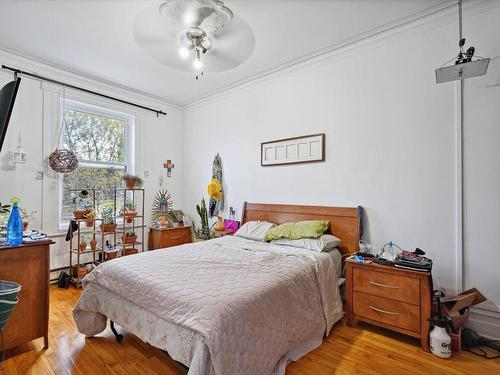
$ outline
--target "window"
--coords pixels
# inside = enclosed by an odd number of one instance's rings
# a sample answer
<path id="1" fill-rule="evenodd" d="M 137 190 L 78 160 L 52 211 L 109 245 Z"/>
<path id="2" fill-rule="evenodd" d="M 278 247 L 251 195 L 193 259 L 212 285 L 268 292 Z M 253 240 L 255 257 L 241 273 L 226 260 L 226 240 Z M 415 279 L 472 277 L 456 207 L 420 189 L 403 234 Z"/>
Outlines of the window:
<path id="1" fill-rule="evenodd" d="M 73 200 L 75 193 L 71 194 L 70 189 L 96 189 L 96 201 L 98 206 L 108 199 L 113 199 L 114 193 L 114 188 L 121 186 L 123 174 L 133 172 L 132 155 L 133 134 L 132 127 L 134 119 L 132 116 L 79 103 L 67 101 L 64 113 L 64 119 L 66 124 L 63 135 L 63 141 L 64 147 L 76 153 L 79 159 L 79 167 L 73 173 L 61 175 L 61 199 L 60 222 L 62 226 L 73 217 Z"/>

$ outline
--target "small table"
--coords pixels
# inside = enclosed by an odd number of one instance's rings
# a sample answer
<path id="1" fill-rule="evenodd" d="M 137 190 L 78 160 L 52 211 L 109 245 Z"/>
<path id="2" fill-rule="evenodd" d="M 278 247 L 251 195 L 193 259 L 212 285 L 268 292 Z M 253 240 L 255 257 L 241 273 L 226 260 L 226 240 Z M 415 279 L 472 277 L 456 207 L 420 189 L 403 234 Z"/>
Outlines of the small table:
<path id="1" fill-rule="evenodd" d="M 429 334 L 431 311 L 431 301 L 432 279 L 430 273 L 395 268 L 374 263 L 364 264 L 348 260 L 347 264 L 345 292 L 346 296 L 347 326 L 352 327 L 356 319 L 362 321 L 414 337 L 420 338 L 422 350 L 429 351 Z"/>

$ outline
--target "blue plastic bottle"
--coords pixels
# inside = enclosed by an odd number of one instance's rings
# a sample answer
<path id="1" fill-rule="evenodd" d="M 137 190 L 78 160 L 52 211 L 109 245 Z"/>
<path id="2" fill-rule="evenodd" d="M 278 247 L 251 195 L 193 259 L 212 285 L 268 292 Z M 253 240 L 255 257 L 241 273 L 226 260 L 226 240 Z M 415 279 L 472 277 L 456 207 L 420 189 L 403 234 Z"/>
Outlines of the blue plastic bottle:
<path id="1" fill-rule="evenodd" d="M 19 202 L 19 198 L 12 198 L 11 201 L 13 204 L 11 213 L 8 221 L 7 230 L 7 244 L 10 246 L 16 246 L 22 244 L 23 236 L 23 224 L 21 216 L 19 212 L 18 204 Z"/>

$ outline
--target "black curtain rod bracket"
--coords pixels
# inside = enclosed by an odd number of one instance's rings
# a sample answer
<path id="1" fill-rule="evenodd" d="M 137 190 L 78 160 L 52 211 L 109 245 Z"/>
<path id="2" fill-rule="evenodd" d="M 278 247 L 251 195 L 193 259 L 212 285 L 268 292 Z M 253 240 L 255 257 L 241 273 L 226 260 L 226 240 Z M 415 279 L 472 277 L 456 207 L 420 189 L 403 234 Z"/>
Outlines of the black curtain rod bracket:
<path id="1" fill-rule="evenodd" d="M 136 107 L 149 111 L 156 113 L 157 117 L 160 115 L 167 115 L 166 112 L 127 101 L 121 99 L 97 92 L 80 87 L 69 84 L 53 79 L 36 74 L 28 72 L 15 68 L 4 65 L 1 65 L 2 69 L 7 70 L 14 72 L 15 76 L 20 75 L 30 77 L 38 80 L 47 82 L 62 86 L 94 95 L 122 103 L 128 105 Z"/>

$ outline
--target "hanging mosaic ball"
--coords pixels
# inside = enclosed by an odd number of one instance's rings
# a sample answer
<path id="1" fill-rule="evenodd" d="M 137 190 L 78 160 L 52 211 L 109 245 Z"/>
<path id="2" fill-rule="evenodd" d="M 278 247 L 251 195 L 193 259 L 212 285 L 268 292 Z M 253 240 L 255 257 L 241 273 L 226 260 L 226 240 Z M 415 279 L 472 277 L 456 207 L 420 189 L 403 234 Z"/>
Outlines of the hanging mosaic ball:
<path id="1" fill-rule="evenodd" d="M 74 171 L 78 167 L 79 163 L 78 159 L 75 153 L 67 149 L 56 149 L 49 157 L 49 164 L 51 168 L 56 172 L 61 173 L 69 173 Z"/>

